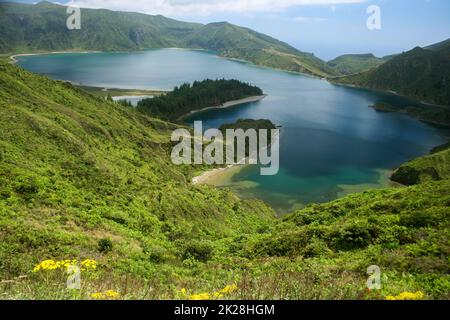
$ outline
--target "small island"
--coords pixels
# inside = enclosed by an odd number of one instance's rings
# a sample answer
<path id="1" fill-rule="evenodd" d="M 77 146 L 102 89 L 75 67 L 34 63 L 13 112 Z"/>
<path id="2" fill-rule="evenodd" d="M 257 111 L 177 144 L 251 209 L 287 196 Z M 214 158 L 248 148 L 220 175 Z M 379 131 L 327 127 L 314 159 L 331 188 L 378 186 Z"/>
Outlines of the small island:
<path id="1" fill-rule="evenodd" d="M 175 87 L 173 91 L 161 96 L 140 101 L 137 107 L 139 110 L 165 120 L 178 121 L 193 113 L 213 108 L 224 108 L 245 103 L 254 102 L 263 99 L 265 96 L 261 88 L 236 80 L 224 80 L 226 79 L 214 80 L 208 79 L 203 81 L 196 81 L 192 84 L 186 83 L 179 87 Z"/>

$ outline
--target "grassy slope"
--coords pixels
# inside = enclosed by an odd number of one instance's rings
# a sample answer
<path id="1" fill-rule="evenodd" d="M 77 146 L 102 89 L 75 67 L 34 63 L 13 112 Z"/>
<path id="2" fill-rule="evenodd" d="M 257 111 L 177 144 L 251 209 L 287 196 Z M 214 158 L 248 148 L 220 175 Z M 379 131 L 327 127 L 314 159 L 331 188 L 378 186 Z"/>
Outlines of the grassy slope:
<path id="1" fill-rule="evenodd" d="M 70 31 L 66 30 L 66 20 L 68 16 L 64 7 L 48 3 L 42 3 L 35 5 L 0 3 L 0 53 L 39 51 L 70 50 L 136 50 L 150 48 L 185 47 L 219 51 L 222 56 L 246 60 L 261 65 L 292 71 L 297 71 L 320 76 L 335 75 L 334 71 L 327 67 L 326 63 L 310 54 L 301 52 L 282 42 L 251 30 L 226 23 L 214 23 L 206 25 L 182 22 L 166 18 L 162 16 L 153 16 L 135 13 L 117 12 L 102 10 L 82 9 L 82 30 Z"/>
<path id="2" fill-rule="evenodd" d="M 395 181 L 405 185 L 411 185 L 433 181 L 444 180 L 450 176 L 450 147 L 448 149 L 434 153 L 418 159 L 415 159 L 401 166 L 394 174 L 392 178 Z"/>
<path id="3" fill-rule="evenodd" d="M 230 58 L 242 59 L 256 64 L 285 70 L 305 73 L 314 75 L 323 76 L 336 73 L 321 60 L 312 54 L 302 52 L 285 43 L 247 28 L 239 27 L 225 22 L 208 24 L 197 30 L 186 41 L 186 46 L 196 48 L 205 48 L 219 52 L 220 55 Z"/>
<path id="4" fill-rule="evenodd" d="M 117 289 L 124 298 L 180 298 L 180 289 L 184 287 L 191 293 L 215 291 L 235 281 L 239 289 L 224 298 L 321 299 L 372 299 L 407 291 L 423 290 L 427 298 L 449 298 L 450 280 L 448 275 L 450 180 L 446 173 L 442 180 L 408 187 L 357 194 L 326 204 L 312 205 L 279 221 L 273 219 L 271 210 L 258 201 L 240 201 L 232 194 L 206 187 L 196 188 L 187 183 L 193 168 L 172 166 L 168 157 L 170 131 L 174 126 L 92 96 L 76 88 L 35 75 L 8 64 L 0 63 L 0 230 L 0 274 L 2 279 L 11 279 L 22 274 L 28 277 L 0 283 L 2 298 L 87 298 L 89 292 L 110 289 Z M 30 273 L 34 263 L 47 259 L 94 258 L 99 261 L 99 269 L 94 277 L 85 279 L 83 290 L 76 295 L 64 289 L 65 279 Z M 383 270 L 383 289 L 378 292 L 366 292 L 367 266 L 378 264 Z M 113 249 L 108 253 L 98 251 L 98 241 L 104 238 L 112 239 Z"/>
<path id="5" fill-rule="evenodd" d="M 352 75 L 335 79 L 339 83 L 354 85 L 385 91 L 392 90 L 400 94 L 440 105 L 450 105 L 450 42 L 437 45 L 436 50 L 430 50 L 417 48 L 397 56 L 377 68 L 356 75 Z"/>
<path id="6" fill-rule="evenodd" d="M 375 57 L 373 54 L 349 54 L 340 56 L 328 62 L 327 65 L 337 71 L 335 73 L 346 75 L 354 74 L 369 70 L 373 68 L 377 67 L 386 62 L 385 59 Z"/>
<path id="7" fill-rule="evenodd" d="M 0 140 L 0 274 L 3 279 L 26 273 L 38 260 L 50 257 L 93 257 L 116 266 L 123 265 L 129 273 L 149 276 L 158 266 L 150 262 L 150 256 L 156 252 L 176 264 L 185 247 L 192 241 L 201 240 L 206 242 L 255 231 L 274 219 L 272 210 L 258 201 L 241 201 L 230 193 L 205 187 L 195 188 L 189 184 L 192 169 L 175 167 L 170 161 L 170 133 L 176 126 L 152 119 L 136 111 L 108 103 L 68 84 L 59 83 L 27 72 L 16 67 L 2 62 L 0 66 L 0 125 L 2 134 Z M 115 249 L 107 258 L 97 253 L 97 242 L 103 238 L 111 238 Z"/>

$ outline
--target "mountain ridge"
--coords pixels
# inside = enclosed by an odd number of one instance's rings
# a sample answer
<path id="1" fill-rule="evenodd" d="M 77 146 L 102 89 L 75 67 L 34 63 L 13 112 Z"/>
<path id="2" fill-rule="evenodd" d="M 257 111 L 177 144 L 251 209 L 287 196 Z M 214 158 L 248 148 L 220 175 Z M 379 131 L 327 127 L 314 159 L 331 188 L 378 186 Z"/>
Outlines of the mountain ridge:
<path id="1" fill-rule="evenodd" d="M 155 48 L 180 47 L 186 48 L 212 50 L 224 57 L 242 59 L 259 65 L 277 68 L 289 71 L 302 72 L 321 77 L 335 73 L 322 60 L 309 53 L 305 53 L 283 42 L 264 34 L 225 22 L 213 22 L 206 25 L 175 20 L 159 15 L 150 15 L 139 13 L 114 11 L 103 9 L 82 9 L 81 30 L 67 31 L 65 6 L 42 2 L 35 5 L 0 2 L 0 52 L 5 53 L 21 52 L 75 50 L 102 51 L 139 50 Z"/>
<path id="2" fill-rule="evenodd" d="M 364 54 L 346 54 L 339 56 L 334 59 L 327 62 L 328 66 L 336 70 L 343 75 L 347 75 L 359 73 L 379 66 L 386 62 L 387 60 L 383 58 L 377 58 L 374 54 L 370 53 Z"/>
<path id="3" fill-rule="evenodd" d="M 331 78 L 330 81 L 342 84 L 363 87 L 383 91 L 393 91 L 399 94 L 432 104 L 444 106 L 450 106 L 450 48 L 449 41 L 444 41 L 436 45 L 434 50 L 418 47 L 393 57 L 386 62 L 377 67 L 361 73 L 335 78 Z"/>

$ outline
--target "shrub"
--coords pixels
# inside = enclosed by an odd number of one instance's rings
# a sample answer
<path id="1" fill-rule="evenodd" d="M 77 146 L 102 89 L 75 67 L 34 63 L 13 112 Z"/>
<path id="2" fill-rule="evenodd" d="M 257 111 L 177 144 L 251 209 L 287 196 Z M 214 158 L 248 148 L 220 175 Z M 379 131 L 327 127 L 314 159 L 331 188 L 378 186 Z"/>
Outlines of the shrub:
<path id="1" fill-rule="evenodd" d="M 207 262 L 212 256 L 213 252 L 213 248 L 208 243 L 192 242 L 188 244 L 184 250 L 183 255 L 183 260 L 186 260 L 192 258 L 202 262 Z"/>
<path id="2" fill-rule="evenodd" d="M 317 238 L 313 238 L 310 242 L 306 247 L 304 253 L 305 257 L 310 258 L 314 257 L 318 257 L 326 255 L 331 252 L 326 243 L 326 242 Z"/>
<path id="3" fill-rule="evenodd" d="M 102 238 L 104 239 L 100 239 L 98 243 L 98 251 L 101 253 L 109 253 L 113 248 L 113 244 L 111 240 L 107 238 Z"/>
<path id="4" fill-rule="evenodd" d="M 0 193 L 0 198 L 5 200 L 11 197 L 11 192 L 9 190 L 3 189 L 5 190 L 1 190 Z"/>
<path id="5" fill-rule="evenodd" d="M 39 192 L 39 186 L 36 180 L 32 177 L 28 177 L 20 180 L 16 183 L 14 188 L 17 193 L 18 193 L 26 198 L 31 198 L 36 194 Z"/>
<path id="6" fill-rule="evenodd" d="M 351 225 L 343 230 L 339 230 L 333 234 L 334 245 L 337 250 L 348 251 L 367 247 L 370 243 L 372 238 L 368 226 L 364 225 Z"/>
<path id="7" fill-rule="evenodd" d="M 428 213 L 420 211 L 416 211 L 409 214 L 403 214 L 400 218 L 400 225 L 409 227 L 420 228 L 429 226 L 436 225 L 438 224 L 439 220 L 435 215 Z"/>
<path id="8" fill-rule="evenodd" d="M 246 252 L 246 256 L 249 257 L 266 256 L 277 257 L 296 256 L 303 253 L 305 247 L 308 243 L 309 237 L 307 233 L 303 231 L 298 231 L 294 232 L 287 232 L 274 236 L 271 234 L 265 234 L 247 247 Z"/>
<path id="9" fill-rule="evenodd" d="M 154 246 L 149 249 L 145 250 L 148 252 L 149 261 L 157 264 L 165 262 L 166 258 L 165 259 L 166 254 L 166 250 L 162 247 L 158 246 Z"/>

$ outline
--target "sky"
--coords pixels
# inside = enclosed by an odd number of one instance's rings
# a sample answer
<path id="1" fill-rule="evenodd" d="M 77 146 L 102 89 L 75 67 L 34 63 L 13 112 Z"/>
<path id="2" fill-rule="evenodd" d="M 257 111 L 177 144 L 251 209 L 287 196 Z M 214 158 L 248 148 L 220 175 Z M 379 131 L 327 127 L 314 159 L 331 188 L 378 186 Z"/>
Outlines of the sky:
<path id="1" fill-rule="evenodd" d="M 417 46 L 425 46 L 450 38 L 450 0 L 445 0 L 61 0 L 50 2 L 75 5 L 83 7 L 139 12 L 151 14 L 159 14 L 179 20 L 204 23 L 226 21 L 264 33 L 286 42 L 303 51 L 310 52 L 323 59 L 330 60 L 342 54 L 355 53 L 373 53 L 378 56 L 382 56 L 409 50 Z M 370 16 L 367 12 L 368 7 L 375 5 L 380 8 L 381 29 L 369 30 L 366 23 Z M 36 3 L 36 0 L 21 0 L 20 2 Z"/>

